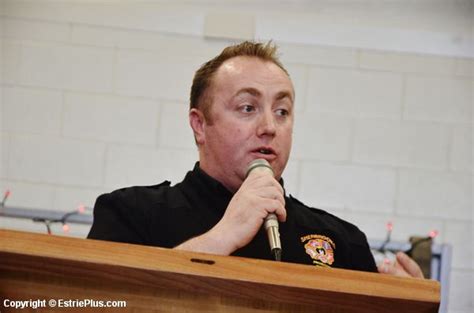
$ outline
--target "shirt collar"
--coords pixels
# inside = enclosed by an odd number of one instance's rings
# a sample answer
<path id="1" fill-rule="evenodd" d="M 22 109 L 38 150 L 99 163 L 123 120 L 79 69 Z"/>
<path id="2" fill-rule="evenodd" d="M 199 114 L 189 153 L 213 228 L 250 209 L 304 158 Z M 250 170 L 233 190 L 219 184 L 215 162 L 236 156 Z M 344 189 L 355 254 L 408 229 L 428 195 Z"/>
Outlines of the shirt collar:
<path id="1" fill-rule="evenodd" d="M 220 195 L 231 198 L 234 194 L 228 190 L 224 185 L 201 169 L 197 161 L 194 166 L 193 170 L 188 172 L 183 182 L 189 181 L 198 185 L 205 188 L 204 192 L 218 193 L 214 195 Z M 280 178 L 279 183 L 283 187 L 284 192 L 285 197 L 286 195 L 286 191 L 284 188 L 284 182 L 283 178 Z"/>
<path id="2" fill-rule="evenodd" d="M 225 212 L 226 209 L 234 194 L 228 190 L 225 186 L 202 170 L 197 161 L 193 169 L 187 173 L 182 183 L 178 184 L 188 200 L 195 206 L 199 207 L 204 210 L 209 210 L 217 213 L 217 218 L 220 219 Z M 285 189 L 283 189 L 285 198 L 287 198 Z M 283 180 L 280 179 L 280 183 L 283 187 Z M 217 219 L 214 223 L 218 223 Z M 289 199 L 286 200 L 287 204 Z"/>

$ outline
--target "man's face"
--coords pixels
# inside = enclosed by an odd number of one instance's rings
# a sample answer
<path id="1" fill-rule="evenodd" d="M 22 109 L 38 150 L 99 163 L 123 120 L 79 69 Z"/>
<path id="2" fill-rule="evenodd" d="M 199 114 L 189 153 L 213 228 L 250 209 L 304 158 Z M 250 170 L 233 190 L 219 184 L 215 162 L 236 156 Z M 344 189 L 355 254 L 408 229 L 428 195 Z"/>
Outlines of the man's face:
<path id="1" fill-rule="evenodd" d="M 236 191 L 244 181 L 248 164 L 255 159 L 261 158 L 267 160 L 273 168 L 276 179 L 280 178 L 288 160 L 292 141 L 294 89 L 288 75 L 274 63 L 261 60 L 255 57 L 235 57 L 224 62 L 216 73 L 210 87 L 209 94 L 212 101 L 209 120 L 202 119 L 202 131 L 196 137 L 197 141 L 200 146 L 200 166 L 208 174 L 221 182 L 231 191 Z"/>

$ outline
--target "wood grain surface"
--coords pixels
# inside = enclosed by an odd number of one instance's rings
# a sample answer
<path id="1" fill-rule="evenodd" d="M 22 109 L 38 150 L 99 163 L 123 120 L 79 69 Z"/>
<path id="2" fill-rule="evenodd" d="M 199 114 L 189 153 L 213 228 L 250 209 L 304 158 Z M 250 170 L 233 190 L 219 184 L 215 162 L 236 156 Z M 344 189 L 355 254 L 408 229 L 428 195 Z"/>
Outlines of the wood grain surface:
<path id="1" fill-rule="evenodd" d="M 372 273 L 327 268 L 234 257 L 220 256 L 152 247 L 38 234 L 6 230 L 0 230 L 0 313 L 16 311 L 3 306 L 3 299 L 70 299 L 127 300 L 127 307 L 110 309 L 98 308 L 42 308 L 40 312 L 219 312 L 437 312 L 440 299 L 440 285 L 437 281 L 395 277 Z"/>

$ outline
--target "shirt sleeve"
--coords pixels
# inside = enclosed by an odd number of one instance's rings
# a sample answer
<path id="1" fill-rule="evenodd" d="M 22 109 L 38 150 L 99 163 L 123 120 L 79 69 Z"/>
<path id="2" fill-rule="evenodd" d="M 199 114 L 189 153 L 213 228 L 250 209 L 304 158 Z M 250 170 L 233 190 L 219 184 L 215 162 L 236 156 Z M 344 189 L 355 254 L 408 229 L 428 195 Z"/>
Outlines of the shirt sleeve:
<path id="1" fill-rule="evenodd" d="M 359 236 L 357 236 L 361 238 L 357 244 L 352 244 L 351 255 L 353 268 L 356 270 L 371 272 L 378 272 L 377 269 L 374 258 L 371 251 L 366 237 L 364 233 L 360 232 Z"/>
<path id="2" fill-rule="evenodd" d="M 136 197 L 136 192 L 132 189 L 118 190 L 112 193 L 102 195 L 97 198 L 94 208 L 94 217 L 93 224 L 88 235 L 88 239 L 93 239 L 136 244 L 149 244 L 149 236 L 147 231 L 149 222 L 145 215 L 145 213 L 137 204 Z"/>

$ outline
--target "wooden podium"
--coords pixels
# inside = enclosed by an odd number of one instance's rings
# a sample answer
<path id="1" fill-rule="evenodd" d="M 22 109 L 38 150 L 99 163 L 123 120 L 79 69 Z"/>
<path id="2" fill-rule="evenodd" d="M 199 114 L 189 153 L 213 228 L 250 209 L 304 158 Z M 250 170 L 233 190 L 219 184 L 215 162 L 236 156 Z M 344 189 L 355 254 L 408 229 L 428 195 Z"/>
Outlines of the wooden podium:
<path id="1" fill-rule="evenodd" d="M 437 312 L 440 299 L 440 285 L 435 281 L 395 277 L 374 273 L 322 268 L 310 266 L 234 257 L 219 256 L 143 246 L 29 233 L 16 231 L 0 230 L 0 312 L 19 312 L 11 307 L 5 307 L 4 299 L 13 300 L 46 299 L 46 305 L 49 299 L 77 300 L 94 299 L 97 307 L 97 301 L 126 300 L 126 308 L 81 307 L 72 308 L 49 307 L 39 308 L 39 312 L 261 312 Z M 24 312 L 37 312 L 31 308 L 20 310 Z"/>

